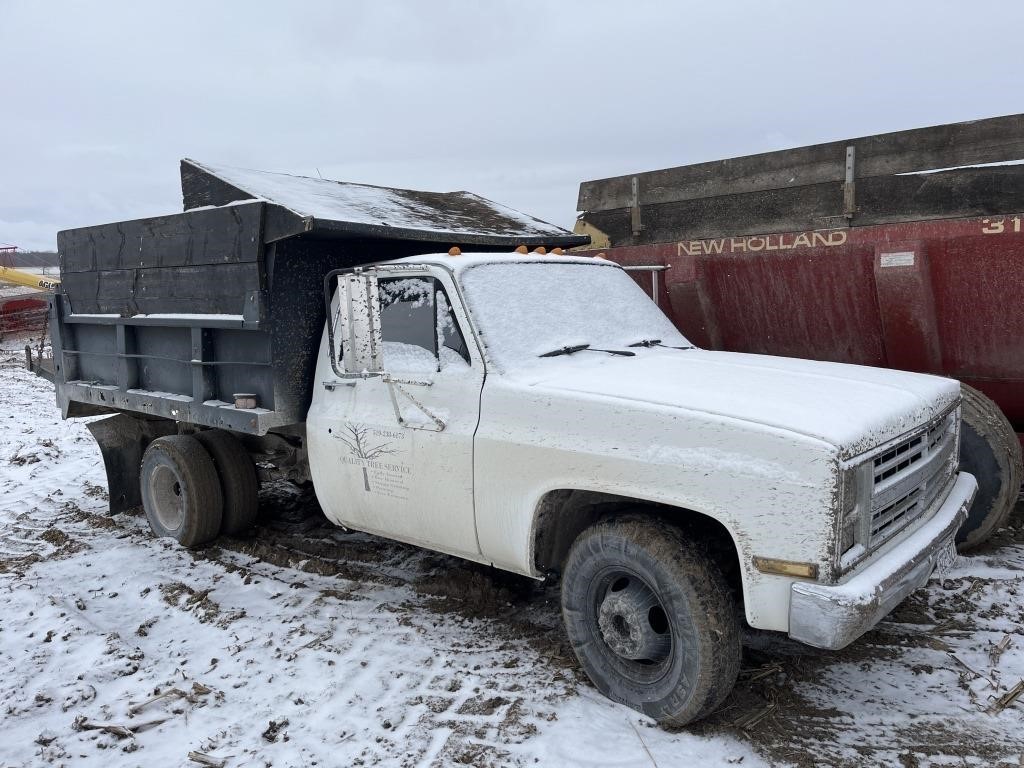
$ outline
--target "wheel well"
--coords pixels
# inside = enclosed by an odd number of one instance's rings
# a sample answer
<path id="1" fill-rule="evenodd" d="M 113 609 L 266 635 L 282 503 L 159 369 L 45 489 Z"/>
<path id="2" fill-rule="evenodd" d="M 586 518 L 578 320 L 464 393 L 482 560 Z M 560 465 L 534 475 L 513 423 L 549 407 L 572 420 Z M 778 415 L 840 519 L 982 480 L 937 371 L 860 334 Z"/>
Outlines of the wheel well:
<path id="1" fill-rule="evenodd" d="M 599 492 L 576 490 L 558 490 L 547 493 L 538 506 L 534 534 L 534 564 L 541 573 L 559 574 L 571 546 L 580 533 L 598 520 L 626 513 L 640 513 L 659 518 L 684 531 L 688 537 L 703 543 L 710 557 L 718 566 L 733 592 L 738 604 L 742 602 L 741 571 L 737 549 L 730 533 L 720 522 L 704 514 L 683 508 Z"/>

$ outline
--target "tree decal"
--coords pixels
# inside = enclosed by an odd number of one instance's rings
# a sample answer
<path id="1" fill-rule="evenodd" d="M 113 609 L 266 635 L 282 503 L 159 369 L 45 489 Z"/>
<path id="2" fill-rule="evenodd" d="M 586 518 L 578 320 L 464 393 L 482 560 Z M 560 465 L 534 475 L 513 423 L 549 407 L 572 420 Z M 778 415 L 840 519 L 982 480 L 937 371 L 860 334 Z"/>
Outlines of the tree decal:
<path id="1" fill-rule="evenodd" d="M 382 456 L 393 454 L 398 451 L 391 448 L 392 442 L 386 442 L 373 445 L 370 437 L 373 429 L 356 423 L 345 425 L 349 436 L 335 435 L 347 447 L 353 456 L 364 461 L 372 461 Z M 367 468 L 364 464 L 362 470 L 365 490 L 369 493 L 370 487 Z"/>

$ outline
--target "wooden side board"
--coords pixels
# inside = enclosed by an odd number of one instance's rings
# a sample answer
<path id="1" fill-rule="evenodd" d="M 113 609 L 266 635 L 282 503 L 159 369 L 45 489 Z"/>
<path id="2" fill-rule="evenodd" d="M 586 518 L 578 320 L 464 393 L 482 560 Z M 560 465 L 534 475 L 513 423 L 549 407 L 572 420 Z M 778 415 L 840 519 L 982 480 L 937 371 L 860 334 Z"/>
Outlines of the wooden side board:
<path id="1" fill-rule="evenodd" d="M 63 280 L 63 289 L 68 296 L 75 313 L 116 314 L 127 318 L 137 314 L 166 313 L 231 314 L 241 315 L 245 312 L 247 296 L 260 289 L 259 266 L 254 262 L 243 263 L 94 271 L 67 273 Z"/>
<path id="2" fill-rule="evenodd" d="M 103 270 L 117 270 L 250 262 L 257 261 L 263 246 L 264 203 L 255 203 L 106 224 L 58 232 L 58 248 L 62 274 Z"/>
<path id="3" fill-rule="evenodd" d="M 830 183 L 841 183 L 846 180 L 847 148 L 854 147 L 853 176 L 855 180 L 968 165 L 1011 161 L 1024 158 L 1024 115 L 1018 114 L 981 120 L 868 136 L 785 150 L 584 182 L 580 186 L 577 210 L 588 213 L 640 206 Z M 633 191 L 633 179 L 637 182 L 636 196 Z"/>
<path id="4" fill-rule="evenodd" d="M 635 245 L 692 239 L 773 233 L 996 214 L 1024 211 L 1024 166 L 1006 166 L 917 174 L 865 178 L 856 184 L 856 209 L 851 220 L 843 215 L 844 191 L 842 182 L 832 181 L 793 187 L 643 205 L 640 209 L 641 231 L 634 234 L 632 212 L 629 207 L 584 212 L 581 221 L 605 234 L 613 246 Z"/>
<path id="5" fill-rule="evenodd" d="M 264 203 L 255 203 L 62 231 L 57 235 L 63 288 L 75 313 L 132 315 L 158 313 L 244 314 L 248 297 L 262 288 Z"/>

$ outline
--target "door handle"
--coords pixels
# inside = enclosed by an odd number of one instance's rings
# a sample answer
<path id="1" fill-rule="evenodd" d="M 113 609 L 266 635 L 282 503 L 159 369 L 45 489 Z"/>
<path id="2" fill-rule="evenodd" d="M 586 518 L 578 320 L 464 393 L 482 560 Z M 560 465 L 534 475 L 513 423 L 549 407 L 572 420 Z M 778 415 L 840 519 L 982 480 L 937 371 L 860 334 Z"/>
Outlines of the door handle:
<path id="1" fill-rule="evenodd" d="M 341 386 L 354 387 L 357 380 L 355 379 L 348 381 L 323 381 L 322 384 L 325 389 L 329 391 L 334 391 L 336 388 Z"/>

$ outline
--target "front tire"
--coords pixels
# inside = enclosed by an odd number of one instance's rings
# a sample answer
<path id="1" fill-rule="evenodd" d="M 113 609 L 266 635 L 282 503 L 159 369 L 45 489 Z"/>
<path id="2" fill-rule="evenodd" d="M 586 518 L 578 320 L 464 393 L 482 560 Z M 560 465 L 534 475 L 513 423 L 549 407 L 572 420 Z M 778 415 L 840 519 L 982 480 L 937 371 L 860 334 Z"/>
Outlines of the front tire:
<path id="1" fill-rule="evenodd" d="M 214 464 L 209 454 L 194 437 L 183 435 L 171 435 L 158 438 L 147 447 L 143 457 L 140 475 L 143 506 L 151 528 L 156 536 L 174 538 L 185 547 L 197 547 L 212 541 L 219 532 L 222 514 L 222 492 Z"/>
<path id="2" fill-rule="evenodd" d="M 698 544 L 685 538 L 681 531 L 660 520 L 638 517 L 605 520 L 584 531 L 572 545 L 562 577 L 562 611 L 569 639 L 580 663 L 596 687 L 607 697 L 641 711 L 663 724 L 684 725 L 708 715 L 722 703 L 734 686 L 741 662 L 740 628 L 733 597 L 721 573 Z"/>
<path id="3" fill-rule="evenodd" d="M 960 469 L 974 475 L 978 482 L 978 490 L 966 520 L 958 532 L 956 540 L 960 552 L 970 551 L 987 541 L 996 530 L 1005 525 L 1015 506 L 1022 482 L 1022 466 L 1021 447 L 1013 428 L 997 405 L 978 390 L 961 383 L 962 401 L 962 417 L 960 447 Z"/>

